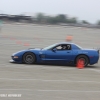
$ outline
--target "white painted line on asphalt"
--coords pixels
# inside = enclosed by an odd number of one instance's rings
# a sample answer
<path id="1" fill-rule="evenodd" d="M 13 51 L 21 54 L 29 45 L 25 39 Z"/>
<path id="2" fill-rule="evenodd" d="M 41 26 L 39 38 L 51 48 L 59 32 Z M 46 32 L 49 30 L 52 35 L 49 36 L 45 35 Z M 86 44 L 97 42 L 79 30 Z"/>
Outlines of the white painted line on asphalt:
<path id="1" fill-rule="evenodd" d="M 82 90 L 84 91 L 78 90 L 38 90 L 36 91 L 43 92 L 94 92 L 92 93 L 96 92 L 100 92 L 100 91 L 88 91 Z"/>
<path id="2" fill-rule="evenodd" d="M 63 82 L 76 83 L 93 83 L 100 84 L 100 82 L 94 81 L 77 81 L 65 80 L 46 80 L 40 79 L 40 81 L 49 82 Z"/>
<path id="3" fill-rule="evenodd" d="M 12 73 L 10 72 L 15 73 L 24 73 L 24 74 L 28 72 L 23 72 L 25 71 L 21 72 L 17 72 L 13 71 L 13 72 L 10 70 L 11 71 L 7 70 L 5 71 L 0 71 L 0 73 L 4 72 L 3 73 L 9 72 Z"/>
<path id="4" fill-rule="evenodd" d="M 40 90 L 28 89 L 0 89 L 0 90 L 5 91 L 32 91 L 45 92 L 86 92 L 90 93 L 88 92 L 93 93 L 100 93 L 100 91 L 90 91 L 86 90 L 88 91 L 84 90 Z"/>
<path id="5" fill-rule="evenodd" d="M 39 65 L 38 67 L 37 65 L 35 66 L 36 65 L 31 66 L 33 65 L 28 66 L 23 64 L 24 65 L 20 64 L 0 64 L 0 68 L 18 68 L 22 69 L 23 68 L 43 68 Z"/>
<path id="6" fill-rule="evenodd" d="M 10 91 L 17 91 L 15 90 L 20 91 L 26 91 L 24 90 L 29 91 L 33 89 L 0 89 L 1 90 L 2 90 L 6 91 L 4 90 L 8 91 L 12 90 Z"/>
<path id="7" fill-rule="evenodd" d="M 1 65 L 0 63 L 0 68 L 26 68 L 23 66 L 15 66 L 8 64 L 3 64 Z"/>
<path id="8" fill-rule="evenodd" d="M 16 64 L 12 63 L 14 64 L 8 63 L 10 64 L 0 64 L 0 67 L 15 68 L 36 68 L 49 69 L 54 69 L 67 70 L 73 70 L 77 68 L 75 67 L 76 68 L 65 67 L 67 68 L 62 68 L 63 66 L 58 67 L 60 66 L 54 66 L 53 68 L 53 65 L 49 66 L 50 65 L 44 66 L 46 65 L 42 66 L 44 65 L 37 65 L 39 64 L 35 65 L 34 64 L 32 65 L 28 65 L 22 64 L 18 64 L 14 63 Z M 18 65 L 19 65 L 19 66 L 15 66 Z M 20 66 L 20 65 L 21 65 L 22 66 Z"/>
<path id="9" fill-rule="evenodd" d="M 21 78 L 23 79 L 19 79 L 15 78 L 17 79 L 13 78 L 0 78 L 0 80 L 4 80 L 17 81 L 36 81 L 49 82 L 63 82 L 76 83 L 91 83 L 100 84 L 99 80 L 98 82 L 96 81 L 78 81 L 66 80 L 52 80 L 40 79 L 31 79 L 27 78 L 29 79 Z"/>
<path id="10" fill-rule="evenodd" d="M 47 65 L 48 66 L 38 65 L 38 64 L 37 65 L 34 65 L 34 64 L 33 65 L 25 65 L 25 64 L 11 64 L 11 63 L 8 63 L 8 64 L 0 64 L 0 69 L 1 67 L 7 67 L 7 68 L 41 68 L 41 69 L 79 70 L 76 67 L 70 68 L 69 66 L 64 68 L 63 66 L 60 66 L 60 67 L 59 66 L 54 66 L 54 67 L 53 66 L 50 67 L 50 66 Z M 90 70 L 90 71 L 94 71 L 100 73 L 100 70 L 97 70 L 97 69 L 92 69 L 91 67 L 90 69 L 82 69 L 82 70 Z M 17 66 L 16 65 L 17 65 Z M 18 65 L 19 65 L 19 66 Z M 81 69 L 80 70 L 81 70 Z"/>
<path id="11" fill-rule="evenodd" d="M 19 81 L 30 81 L 28 80 L 33 81 L 40 81 L 40 79 L 21 79 L 9 78 L 0 78 L 0 80 L 6 80 Z"/>

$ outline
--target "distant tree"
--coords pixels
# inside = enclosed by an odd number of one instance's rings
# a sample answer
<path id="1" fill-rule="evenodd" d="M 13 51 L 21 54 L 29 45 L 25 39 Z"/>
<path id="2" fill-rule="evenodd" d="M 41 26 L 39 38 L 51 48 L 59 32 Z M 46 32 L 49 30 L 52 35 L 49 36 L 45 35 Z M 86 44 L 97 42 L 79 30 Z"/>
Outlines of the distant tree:
<path id="1" fill-rule="evenodd" d="M 100 25 L 100 20 L 98 20 L 97 23 L 97 25 Z"/>
<path id="2" fill-rule="evenodd" d="M 67 19 L 66 15 L 62 14 L 60 14 L 58 15 L 53 17 L 49 16 L 47 16 L 46 20 L 47 18 L 47 23 L 55 24 L 60 23 L 66 23 L 66 17 Z"/>
<path id="3" fill-rule="evenodd" d="M 37 21 L 41 23 L 44 19 L 45 17 L 46 16 L 42 13 L 38 13 L 36 16 Z"/>
<path id="4" fill-rule="evenodd" d="M 55 17 L 57 23 L 66 23 L 66 18 L 67 20 L 66 15 L 62 14 L 60 14 Z"/>
<path id="5" fill-rule="evenodd" d="M 77 18 L 74 17 L 72 18 L 67 19 L 67 23 L 69 23 L 76 24 L 77 22 Z"/>
<path id="6" fill-rule="evenodd" d="M 82 24 L 89 24 L 89 22 L 85 20 L 82 20 Z"/>
<path id="7" fill-rule="evenodd" d="M 71 23 L 76 24 L 77 22 L 77 18 L 76 17 L 70 18 L 68 19 L 66 15 L 62 14 L 57 15 L 53 17 L 49 16 L 46 16 L 42 13 L 38 13 L 36 17 L 37 21 L 37 22 L 41 23 L 42 22 L 53 24 L 62 23 Z"/>
<path id="8" fill-rule="evenodd" d="M 46 19 L 47 23 L 52 24 L 54 24 L 55 23 L 54 18 L 55 17 L 51 17 L 50 16 L 46 17 Z"/>

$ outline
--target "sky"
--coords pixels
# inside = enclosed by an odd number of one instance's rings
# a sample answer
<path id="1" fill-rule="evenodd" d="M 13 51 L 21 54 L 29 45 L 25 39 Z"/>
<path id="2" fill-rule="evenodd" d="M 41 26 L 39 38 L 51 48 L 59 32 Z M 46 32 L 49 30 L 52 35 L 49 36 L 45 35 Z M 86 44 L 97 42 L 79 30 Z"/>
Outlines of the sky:
<path id="1" fill-rule="evenodd" d="M 72 17 L 77 17 L 79 21 L 80 20 L 86 20 L 92 23 L 96 23 L 98 19 L 99 21 L 100 19 L 100 0 L 0 0 L 0 13 L 9 14 L 22 14 L 33 15 L 40 12 L 45 13 L 49 15 L 64 14 L 65 14 Z"/>

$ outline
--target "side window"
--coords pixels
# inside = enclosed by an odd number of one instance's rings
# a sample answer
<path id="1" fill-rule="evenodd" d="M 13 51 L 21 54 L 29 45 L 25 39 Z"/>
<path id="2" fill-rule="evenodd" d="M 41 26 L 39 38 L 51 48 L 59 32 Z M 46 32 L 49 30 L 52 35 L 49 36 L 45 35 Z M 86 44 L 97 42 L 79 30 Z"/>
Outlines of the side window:
<path id="1" fill-rule="evenodd" d="M 71 45 L 69 44 L 67 44 L 67 50 L 71 50 Z"/>
<path id="2" fill-rule="evenodd" d="M 62 45 L 63 50 L 71 50 L 71 45 L 69 44 L 66 44 Z"/>
<path id="3" fill-rule="evenodd" d="M 62 46 L 60 45 L 55 48 L 58 50 L 62 50 Z"/>
<path id="4" fill-rule="evenodd" d="M 58 50 L 71 50 L 71 45 L 69 44 L 61 44 L 63 45 L 59 45 L 55 48 Z"/>

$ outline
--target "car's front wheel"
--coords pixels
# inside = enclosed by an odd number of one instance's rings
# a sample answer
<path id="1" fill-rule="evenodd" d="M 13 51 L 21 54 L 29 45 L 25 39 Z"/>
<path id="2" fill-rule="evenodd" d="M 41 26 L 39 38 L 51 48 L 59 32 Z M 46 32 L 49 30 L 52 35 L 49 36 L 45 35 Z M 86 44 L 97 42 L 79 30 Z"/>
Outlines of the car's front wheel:
<path id="1" fill-rule="evenodd" d="M 83 64 L 84 67 L 88 66 L 89 62 L 89 61 L 88 57 L 84 55 L 81 55 L 77 57 L 76 60 L 76 64 L 78 64 L 78 63 Z M 79 61 L 83 62 L 81 63 L 79 63 L 81 62 Z"/>
<path id="2" fill-rule="evenodd" d="M 27 52 L 29 53 L 25 53 L 23 56 L 23 62 L 26 64 L 31 64 L 35 63 L 36 59 L 35 55 L 33 53 Z"/>

